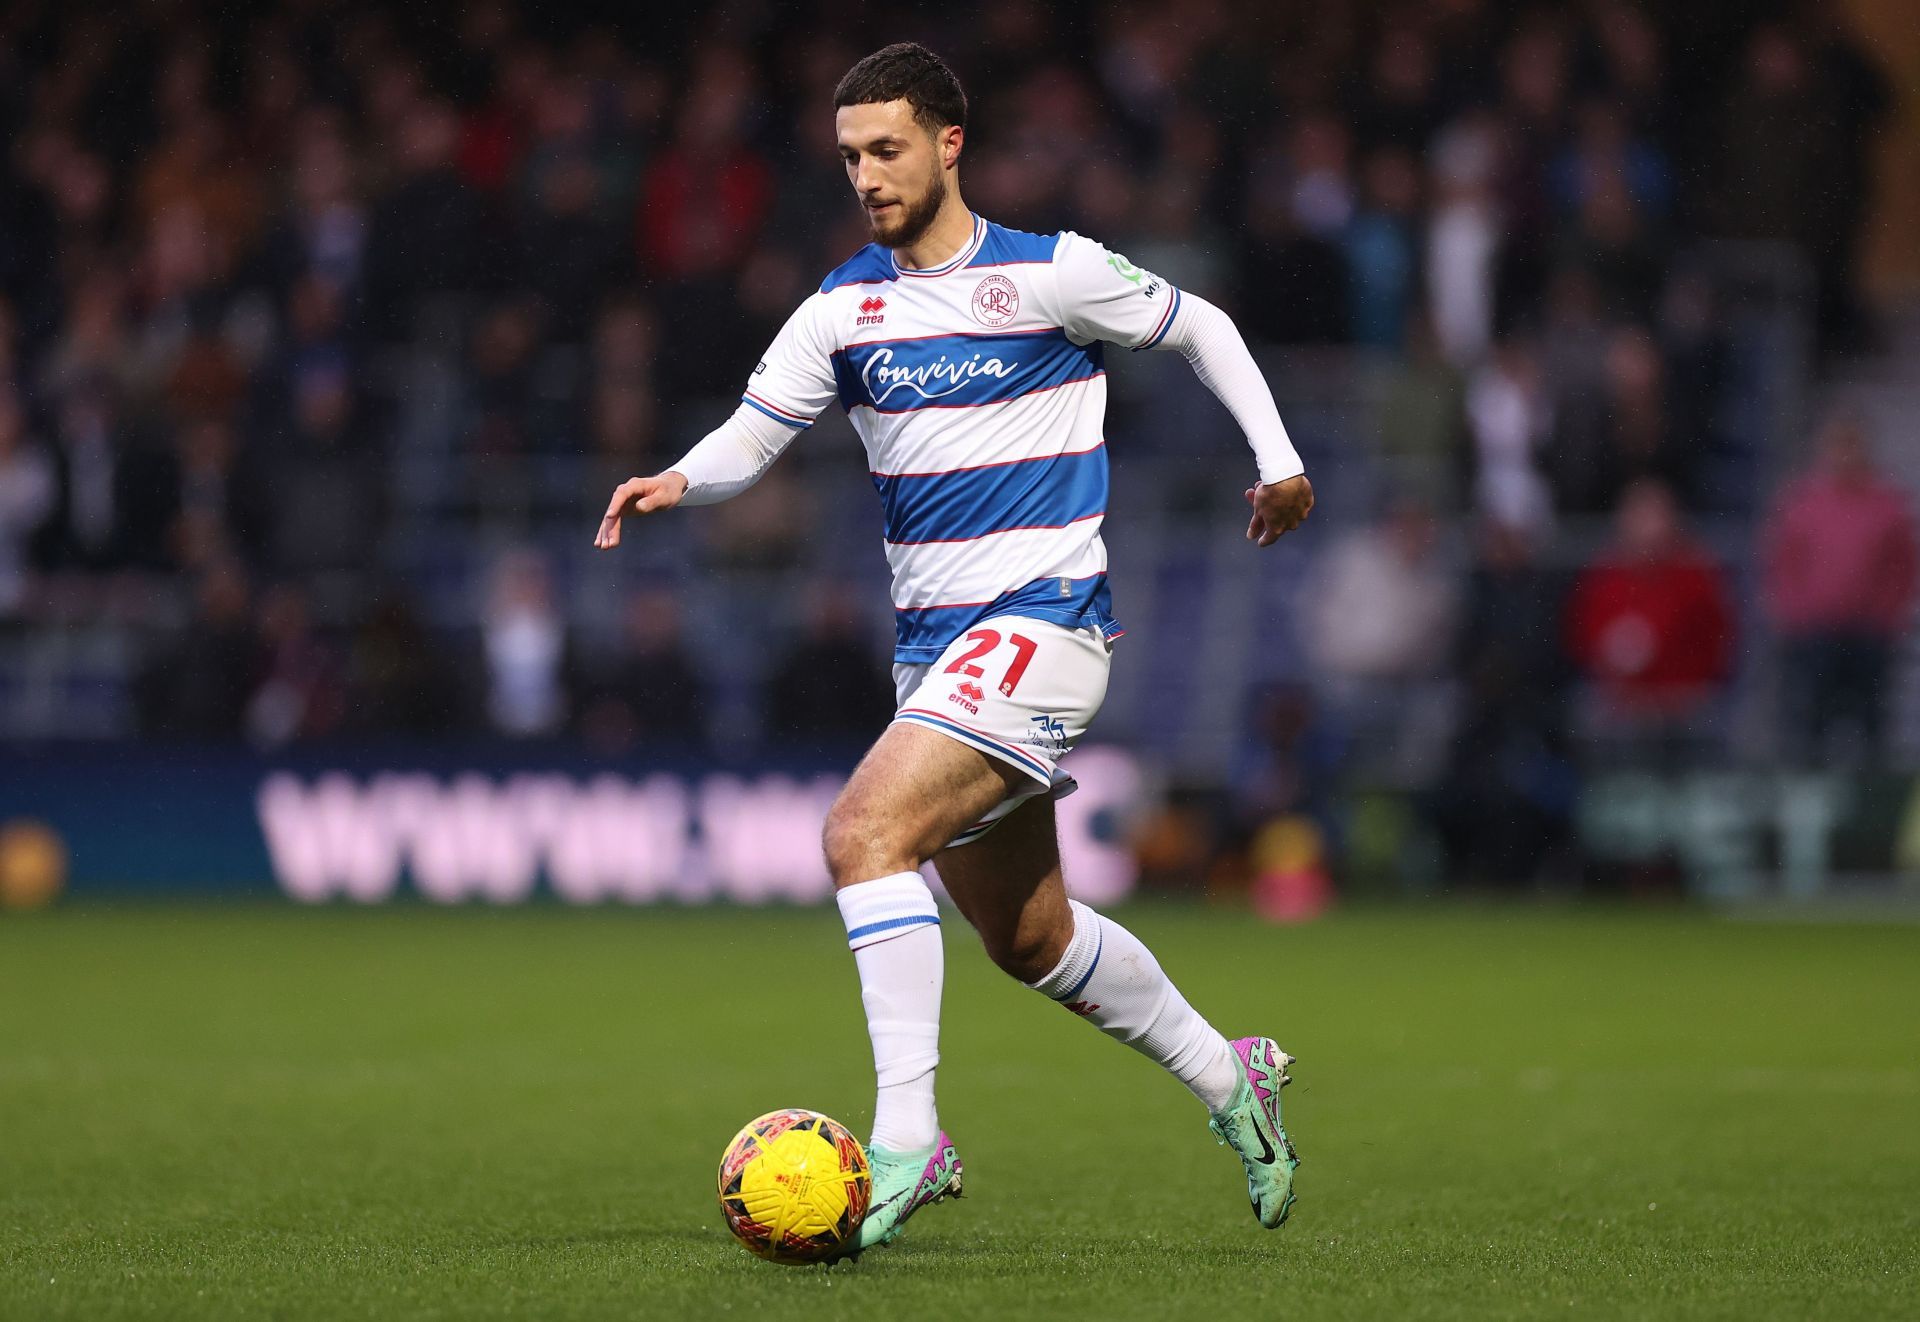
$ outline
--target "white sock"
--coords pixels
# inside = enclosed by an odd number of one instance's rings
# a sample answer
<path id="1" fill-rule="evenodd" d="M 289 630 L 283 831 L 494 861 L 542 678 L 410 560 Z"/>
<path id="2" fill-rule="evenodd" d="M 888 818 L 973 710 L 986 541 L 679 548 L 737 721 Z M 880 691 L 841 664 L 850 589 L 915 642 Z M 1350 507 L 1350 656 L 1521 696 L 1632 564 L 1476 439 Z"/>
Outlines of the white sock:
<path id="1" fill-rule="evenodd" d="M 1143 943 L 1126 929 L 1077 901 L 1069 901 L 1076 922 L 1073 936 L 1059 965 L 1039 982 L 1028 984 L 1165 1067 L 1214 1112 L 1228 1103 L 1241 1076 L 1239 1062 L 1227 1040 L 1191 1007 Z"/>
<path id="2" fill-rule="evenodd" d="M 871 1144 L 895 1152 L 917 1152 L 932 1146 L 939 1133 L 934 1094 L 943 967 L 939 912 L 922 876 L 909 871 L 841 888 L 836 896 L 859 973 L 873 1051 L 878 1085 Z"/>

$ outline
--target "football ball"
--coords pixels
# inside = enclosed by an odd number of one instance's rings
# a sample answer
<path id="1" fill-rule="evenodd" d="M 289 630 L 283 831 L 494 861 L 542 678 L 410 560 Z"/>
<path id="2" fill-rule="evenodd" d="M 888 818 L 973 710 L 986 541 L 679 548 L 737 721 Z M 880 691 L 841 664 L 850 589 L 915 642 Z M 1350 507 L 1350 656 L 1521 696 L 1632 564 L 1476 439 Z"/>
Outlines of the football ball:
<path id="1" fill-rule="evenodd" d="M 867 1210 L 871 1193 L 871 1175 L 865 1150 L 845 1127 L 825 1115 L 798 1108 L 776 1111 L 753 1120 L 734 1137 L 722 1156 L 718 1177 L 719 1200 L 728 1228 L 749 1251 L 768 1260 L 789 1264 L 816 1263 L 835 1256 L 855 1236 Z"/>
<path id="2" fill-rule="evenodd" d="M 798 1108 L 776 1111 L 753 1120 L 734 1137 L 722 1156 L 718 1177 L 719 1200 L 728 1228 L 749 1251 L 774 1262 L 797 1264 L 820 1262 L 840 1252 L 856 1233 L 867 1210 L 871 1193 L 871 1175 L 865 1150 L 845 1127 L 825 1115 Z"/>

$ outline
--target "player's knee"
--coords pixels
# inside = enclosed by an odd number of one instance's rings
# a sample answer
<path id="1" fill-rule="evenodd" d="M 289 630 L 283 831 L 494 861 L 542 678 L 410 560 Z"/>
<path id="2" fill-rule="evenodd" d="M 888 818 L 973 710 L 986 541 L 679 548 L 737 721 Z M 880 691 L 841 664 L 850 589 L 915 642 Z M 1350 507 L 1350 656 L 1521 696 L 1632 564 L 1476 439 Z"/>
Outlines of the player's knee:
<path id="1" fill-rule="evenodd" d="M 826 863 L 835 887 L 843 887 L 918 868 L 920 860 L 908 858 L 883 819 L 844 798 L 835 803 L 828 813 L 823 829 L 822 844 Z"/>

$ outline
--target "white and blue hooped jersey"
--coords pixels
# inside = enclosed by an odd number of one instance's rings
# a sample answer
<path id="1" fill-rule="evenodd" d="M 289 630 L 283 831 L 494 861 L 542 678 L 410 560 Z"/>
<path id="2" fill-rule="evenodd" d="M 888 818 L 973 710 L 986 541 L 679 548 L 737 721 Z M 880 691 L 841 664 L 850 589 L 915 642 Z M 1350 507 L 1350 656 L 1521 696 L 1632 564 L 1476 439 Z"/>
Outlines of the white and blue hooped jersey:
<path id="1" fill-rule="evenodd" d="M 897 628 L 896 661 L 928 662 L 981 618 L 1017 613 L 1117 636 L 1106 580 L 1106 553 L 1099 534 L 1109 494 L 1103 425 L 1106 400 L 1103 341 L 1147 349 L 1163 340 L 1179 311 L 1179 290 L 1071 231 L 1045 237 L 992 225 L 976 216 L 970 243 L 939 269 L 900 269 L 888 249 L 870 244 L 832 274 L 790 318 L 753 374 L 743 402 L 792 427 L 803 430 L 837 397 L 863 441 L 883 507 Z"/>

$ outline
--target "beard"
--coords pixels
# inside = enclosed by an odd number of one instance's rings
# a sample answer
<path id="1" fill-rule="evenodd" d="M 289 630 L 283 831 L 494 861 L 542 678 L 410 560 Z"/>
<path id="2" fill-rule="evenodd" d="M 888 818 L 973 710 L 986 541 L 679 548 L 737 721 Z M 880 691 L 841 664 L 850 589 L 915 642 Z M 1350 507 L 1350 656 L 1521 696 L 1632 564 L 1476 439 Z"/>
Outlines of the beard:
<path id="1" fill-rule="evenodd" d="M 937 166 L 926 190 L 918 201 L 912 204 L 900 203 L 898 216 L 893 217 L 890 224 L 885 224 L 870 211 L 867 218 L 876 243 L 891 249 L 910 247 L 925 235 L 937 217 L 947 197 L 948 185 Z"/>

